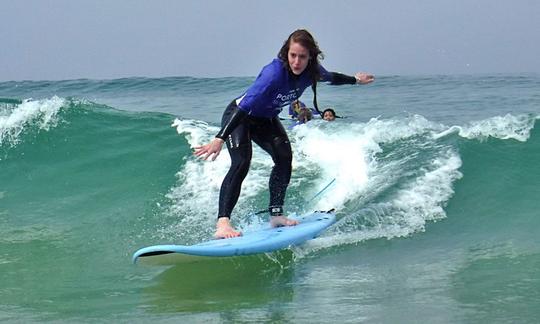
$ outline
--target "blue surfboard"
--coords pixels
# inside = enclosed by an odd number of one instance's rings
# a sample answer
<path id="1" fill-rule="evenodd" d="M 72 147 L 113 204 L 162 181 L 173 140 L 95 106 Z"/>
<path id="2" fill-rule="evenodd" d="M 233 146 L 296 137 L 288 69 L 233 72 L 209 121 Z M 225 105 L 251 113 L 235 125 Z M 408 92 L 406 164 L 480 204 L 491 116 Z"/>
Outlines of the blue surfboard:
<path id="1" fill-rule="evenodd" d="M 328 212 L 322 212 L 318 211 L 296 218 L 300 222 L 298 225 L 273 228 L 269 226 L 260 230 L 246 233 L 239 237 L 224 239 L 217 239 L 193 245 L 159 245 L 142 248 L 135 252 L 132 259 L 134 264 L 139 257 L 144 257 L 175 253 L 198 256 L 219 257 L 238 256 L 271 252 L 292 246 L 301 244 L 308 240 L 315 238 L 335 221 L 335 215 L 332 211 Z"/>

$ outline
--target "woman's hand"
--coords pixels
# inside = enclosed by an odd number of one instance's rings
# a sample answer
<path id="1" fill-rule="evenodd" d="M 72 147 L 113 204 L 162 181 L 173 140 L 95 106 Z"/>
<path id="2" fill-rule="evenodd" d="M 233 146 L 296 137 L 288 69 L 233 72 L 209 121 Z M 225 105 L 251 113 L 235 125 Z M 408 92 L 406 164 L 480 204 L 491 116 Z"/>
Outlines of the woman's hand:
<path id="1" fill-rule="evenodd" d="M 220 153 L 222 148 L 223 140 L 219 138 L 215 138 L 209 143 L 205 145 L 197 147 L 194 148 L 194 155 L 198 157 L 201 157 L 205 160 L 212 156 L 211 160 L 213 161 L 218 157 Z"/>
<path id="2" fill-rule="evenodd" d="M 358 84 L 367 84 L 373 82 L 375 78 L 374 77 L 373 75 L 367 73 L 361 72 L 359 72 L 355 74 L 355 78 L 356 78 Z"/>

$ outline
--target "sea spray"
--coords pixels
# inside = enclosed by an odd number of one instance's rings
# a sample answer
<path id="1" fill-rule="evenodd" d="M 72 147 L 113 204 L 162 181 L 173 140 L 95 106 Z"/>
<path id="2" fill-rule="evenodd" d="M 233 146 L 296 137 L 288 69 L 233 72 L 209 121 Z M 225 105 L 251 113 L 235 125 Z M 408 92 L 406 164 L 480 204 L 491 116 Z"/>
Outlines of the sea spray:
<path id="1" fill-rule="evenodd" d="M 48 130 L 52 127 L 55 127 L 58 121 L 57 117 L 59 110 L 67 104 L 66 99 L 55 96 L 49 99 L 33 100 L 29 99 L 25 100 L 21 103 L 10 108 L 5 106 L 0 114 L 0 146 L 9 145 L 14 146 L 20 142 L 20 137 L 26 128 L 34 126 L 41 130 Z"/>

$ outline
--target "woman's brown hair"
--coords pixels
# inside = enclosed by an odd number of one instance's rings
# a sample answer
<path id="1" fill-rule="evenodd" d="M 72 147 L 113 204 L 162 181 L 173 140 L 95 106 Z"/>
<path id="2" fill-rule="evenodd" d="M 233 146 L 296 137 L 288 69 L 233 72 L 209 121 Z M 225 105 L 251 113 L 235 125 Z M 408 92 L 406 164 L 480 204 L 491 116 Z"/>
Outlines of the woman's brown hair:
<path id="1" fill-rule="evenodd" d="M 321 50 L 319 48 L 317 43 L 311 34 L 307 30 L 303 29 L 298 29 L 289 35 L 287 39 L 284 43 L 278 54 L 278 58 L 282 60 L 286 68 L 290 69 L 288 61 L 288 53 L 290 46 L 291 41 L 297 43 L 298 43 L 309 51 L 310 59 L 306 68 L 312 79 L 315 84 L 320 78 L 319 65 L 319 59 L 323 59 L 323 55 Z"/>
<path id="2" fill-rule="evenodd" d="M 285 68 L 290 70 L 288 59 L 288 53 L 291 41 L 298 43 L 309 51 L 310 59 L 306 68 L 307 71 L 311 77 L 312 81 L 312 89 L 314 96 L 313 101 L 314 107 L 318 113 L 318 114 L 322 116 L 322 114 L 318 108 L 316 90 L 317 83 L 320 79 L 319 60 L 324 58 L 324 56 L 313 36 L 305 29 L 298 29 L 289 35 L 287 39 L 284 43 L 278 54 L 278 58 L 282 60 Z"/>

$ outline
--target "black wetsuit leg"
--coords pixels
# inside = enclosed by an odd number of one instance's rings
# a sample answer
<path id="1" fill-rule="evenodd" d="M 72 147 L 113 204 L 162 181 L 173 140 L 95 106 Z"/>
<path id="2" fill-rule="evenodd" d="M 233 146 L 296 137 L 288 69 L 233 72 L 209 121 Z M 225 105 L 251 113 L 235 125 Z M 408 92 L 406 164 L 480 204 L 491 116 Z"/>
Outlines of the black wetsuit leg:
<path id="1" fill-rule="evenodd" d="M 277 116 L 272 119 L 265 119 L 265 122 L 260 125 L 254 125 L 250 128 L 252 140 L 269 154 L 272 158 L 274 163 L 269 180 L 270 199 L 269 204 L 270 209 L 276 208 L 281 209 L 284 203 L 287 188 L 290 181 L 292 169 L 292 151 L 289 139 L 285 130 Z"/>
<path id="2" fill-rule="evenodd" d="M 223 181 L 220 192 L 218 217 L 230 217 L 231 213 L 239 198 L 242 183 L 246 176 L 249 169 L 252 156 L 252 140 L 272 157 L 274 163 L 269 182 L 270 200 L 269 207 L 283 207 L 287 188 L 290 181 L 292 168 L 292 149 L 286 132 L 278 117 L 270 119 L 247 116 L 231 133 L 225 140 L 231 159 L 231 166 Z M 230 117 L 237 107 L 234 101 L 227 108 L 222 119 L 222 126 L 229 121 Z"/>
<path id="3" fill-rule="evenodd" d="M 231 213 L 239 198 L 242 183 L 248 172 L 252 156 L 252 148 L 248 118 L 237 126 L 225 140 L 231 159 L 231 166 L 222 183 L 220 191 L 218 217 L 226 217 L 230 218 Z M 235 109 L 238 109 L 234 100 L 226 109 L 222 118 L 222 126 L 228 121 Z"/>

